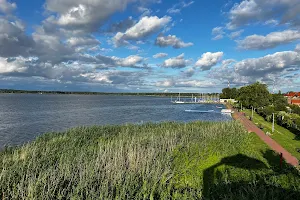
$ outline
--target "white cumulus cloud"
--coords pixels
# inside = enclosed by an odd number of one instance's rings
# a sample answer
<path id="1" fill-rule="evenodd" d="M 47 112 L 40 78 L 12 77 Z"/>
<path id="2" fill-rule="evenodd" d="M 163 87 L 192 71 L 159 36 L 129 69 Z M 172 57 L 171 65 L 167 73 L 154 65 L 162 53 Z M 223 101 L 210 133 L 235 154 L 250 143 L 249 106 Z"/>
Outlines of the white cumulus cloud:
<path id="1" fill-rule="evenodd" d="M 162 67 L 169 68 L 182 68 L 186 67 L 189 63 L 189 60 L 185 60 L 184 55 L 184 53 L 176 57 L 170 58 L 164 61 L 161 65 Z"/>
<path id="2" fill-rule="evenodd" d="M 265 36 L 259 35 L 253 35 L 249 36 L 242 40 L 238 40 L 238 48 L 242 49 L 251 50 L 262 50 L 276 47 L 277 46 L 282 44 L 286 44 L 300 39 L 300 31 L 294 30 L 284 30 L 286 31 L 278 32 L 273 32 Z"/>
<path id="3" fill-rule="evenodd" d="M 204 71 L 209 70 L 219 62 L 220 62 L 223 56 L 223 52 L 219 52 L 211 53 L 213 52 L 208 52 L 203 54 L 202 54 L 201 58 L 196 62 L 195 66 L 199 67 Z"/>
<path id="4" fill-rule="evenodd" d="M 75 29 L 79 29 L 87 31 L 94 31 L 98 29 L 100 25 L 101 25 L 113 14 L 118 11 L 121 11 L 125 9 L 129 3 L 133 2 L 133 0 L 91 0 L 87 1 L 77 0 L 47 0 L 45 6 L 46 9 L 52 12 L 56 15 L 56 19 L 53 22 L 58 24 L 67 28 Z"/>
<path id="5" fill-rule="evenodd" d="M 166 53 L 158 53 L 154 55 L 153 54 L 153 58 L 157 58 L 155 59 L 159 58 L 163 58 L 168 56 L 168 54 Z"/>
<path id="6" fill-rule="evenodd" d="M 224 29 L 223 27 L 216 27 L 212 29 L 212 33 L 213 37 L 212 39 L 214 40 L 218 40 L 223 38 L 225 34 Z"/>
<path id="7" fill-rule="evenodd" d="M 300 52 L 300 44 L 297 44 L 295 50 L 295 51 Z"/>
<path id="8" fill-rule="evenodd" d="M 135 55 L 130 55 L 132 56 L 129 56 L 125 58 L 121 58 L 115 57 L 113 55 L 112 59 L 117 63 L 115 64 L 121 66 L 126 67 L 132 67 L 139 63 L 141 63 L 143 60 L 143 58 L 139 56 Z"/>
<path id="9" fill-rule="evenodd" d="M 201 88 L 214 87 L 215 85 L 212 81 L 204 80 L 186 80 L 182 79 L 174 81 L 176 80 L 173 79 L 169 79 L 165 80 L 156 82 L 156 86 L 159 87 L 167 88 L 174 87 L 191 88 Z"/>
<path id="10" fill-rule="evenodd" d="M 97 39 L 90 37 L 72 37 L 68 39 L 67 42 L 71 47 L 84 46 L 92 46 L 99 45 L 100 43 Z"/>
<path id="11" fill-rule="evenodd" d="M 11 3 L 6 0 L 0 0 L 0 12 L 2 12 L 6 14 L 8 14 L 15 10 L 17 7 L 16 3 Z"/>
<path id="12" fill-rule="evenodd" d="M 176 49 L 188 47 L 193 45 L 194 44 L 190 42 L 188 43 L 183 42 L 180 38 L 178 38 L 174 35 L 162 36 L 164 35 L 159 35 L 156 40 L 155 44 L 158 46 L 163 47 L 171 46 Z"/>
<path id="13" fill-rule="evenodd" d="M 125 31 L 125 33 L 118 32 L 114 37 L 113 40 L 115 46 L 121 46 L 125 42 L 128 40 L 138 40 L 146 37 L 160 30 L 161 29 L 171 21 L 171 17 L 165 16 L 161 18 L 160 18 L 156 16 L 152 16 L 148 17 L 149 16 L 145 16 L 140 19 L 140 21 L 130 28 Z"/>
<path id="14" fill-rule="evenodd" d="M 27 70 L 25 63 L 27 61 L 26 59 L 22 57 L 18 57 L 13 59 L 11 59 L 0 57 L 0 74 L 11 73 L 19 73 L 23 72 Z"/>
<path id="15" fill-rule="evenodd" d="M 300 24 L 299 11 L 300 13 L 300 5 L 297 0 L 267 0 L 269 1 L 263 0 L 244 0 L 239 3 L 234 4 L 234 5 L 229 12 L 229 18 L 230 22 L 226 25 L 228 29 L 232 29 L 255 22 L 263 22 L 261 23 L 270 22 L 278 19 L 280 24 L 288 24 L 292 26 L 299 26 Z"/>
<path id="16" fill-rule="evenodd" d="M 171 87 L 175 85 L 175 81 L 173 80 L 163 80 L 165 81 L 160 81 L 156 82 L 156 86 L 161 87 Z"/>
<path id="17" fill-rule="evenodd" d="M 267 55 L 263 57 L 250 59 L 246 59 L 236 63 L 234 66 L 237 73 L 244 76 L 258 76 L 262 77 L 266 75 L 266 74 L 283 72 L 284 70 L 291 69 L 295 68 L 298 69 L 300 68 L 300 56 L 299 52 L 291 51 L 286 51 L 282 52 L 278 52 L 273 54 Z"/>
<path id="18" fill-rule="evenodd" d="M 245 31 L 243 30 L 238 30 L 240 31 L 236 31 L 229 34 L 229 36 L 232 40 L 233 39 L 240 37 L 240 35 Z"/>
<path id="19" fill-rule="evenodd" d="M 224 61 L 221 67 L 216 68 L 211 71 L 208 76 L 210 78 L 217 79 L 225 83 L 225 82 L 229 81 L 237 85 L 249 84 L 254 82 L 259 81 L 269 84 L 273 84 L 274 80 L 280 82 L 280 86 L 287 88 L 296 83 L 298 78 L 299 78 L 299 74 L 294 72 L 299 71 L 300 65 L 300 56 L 299 52 L 291 51 L 284 51 L 282 52 L 278 52 L 261 57 L 241 60 L 237 62 L 237 61 L 229 59 Z"/>

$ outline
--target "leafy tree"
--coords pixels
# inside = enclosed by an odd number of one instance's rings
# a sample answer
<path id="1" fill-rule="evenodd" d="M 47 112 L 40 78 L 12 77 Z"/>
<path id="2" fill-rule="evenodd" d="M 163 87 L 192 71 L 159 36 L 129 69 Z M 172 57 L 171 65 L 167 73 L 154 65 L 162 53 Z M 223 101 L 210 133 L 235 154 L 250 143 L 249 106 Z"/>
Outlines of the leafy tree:
<path id="1" fill-rule="evenodd" d="M 300 130 L 300 117 L 296 118 L 295 117 L 294 122 L 296 127 L 294 127 L 298 130 Z"/>
<path id="2" fill-rule="evenodd" d="M 290 109 L 291 107 L 292 113 L 294 113 L 300 115 L 300 107 L 296 105 L 289 105 Z"/>
<path id="3" fill-rule="evenodd" d="M 258 109 L 258 113 L 268 121 L 270 121 L 268 122 L 272 121 L 272 117 L 273 113 L 275 113 L 276 112 L 274 108 L 274 106 L 267 106 L 263 108 L 260 108 Z"/>
<path id="4" fill-rule="evenodd" d="M 238 98 L 237 98 L 244 106 L 250 108 L 252 105 L 254 108 L 258 108 L 270 105 L 271 100 L 271 96 L 267 88 L 267 85 L 257 82 L 251 85 L 245 86 L 239 89 Z"/>
<path id="5" fill-rule="evenodd" d="M 279 111 L 281 112 L 278 112 L 277 117 L 277 124 L 278 124 L 284 127 L 289 128 L 293 127 L 294 123 L 292 118 L 291 115 L 283 111 Z"/>
<path id="6" fill-rule="evenodd" d="M 281 94 L 279 93 L 277 94 L 273 94 L 272 96 L 272 100 L 271 98 L 272 104 L 273 104 L 276 111 L 287 111 L 287 108 L 286 108 L 288 105 L 287 99 Z"/>
<path id="7" fill-rule="evenodd" d="M 224 88 L 222 91 L 222 95 L 221 93 L 220 98 L 225 99 L 234 99 L 236 98 L 238 94 L 238 90 L 235 88 Z"/>

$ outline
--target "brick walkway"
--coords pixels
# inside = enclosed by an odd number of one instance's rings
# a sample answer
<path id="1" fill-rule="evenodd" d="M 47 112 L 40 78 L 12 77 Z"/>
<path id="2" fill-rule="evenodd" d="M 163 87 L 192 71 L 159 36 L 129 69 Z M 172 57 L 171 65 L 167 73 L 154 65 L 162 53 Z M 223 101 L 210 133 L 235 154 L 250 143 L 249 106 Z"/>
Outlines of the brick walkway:
<path id="1" fill-rule="evenodd" d="M 272 149 L 279 154 L 282 153 L 283 157 L 287 163 L 288 163 L 294 166 L 298 166 L 298 162 L 297 158 L 293 157 L 290 153 L 281 146 L 278 143 L 268 136 L 251 121 L 244 116 L 243 113 L 242 113 L 235 111 L 234 115 L 233 113 L 233 117 L 235 120 L 239 120 L 245 127 L 249 132 L 254 132 Z"/>

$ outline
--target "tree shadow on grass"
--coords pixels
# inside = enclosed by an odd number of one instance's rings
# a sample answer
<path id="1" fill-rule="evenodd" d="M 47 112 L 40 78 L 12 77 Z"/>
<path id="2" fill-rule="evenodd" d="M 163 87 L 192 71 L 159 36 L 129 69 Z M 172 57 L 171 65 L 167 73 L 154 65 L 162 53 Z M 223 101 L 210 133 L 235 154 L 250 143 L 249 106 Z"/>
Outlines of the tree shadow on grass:
<path id="1" fill-rule="evenodd" d="M 300 140 L 300 133 L 298 133 L 297 135 L 296 133 L 294 140 Z"/>
<path id="2" fill-rule="evenodd" d="M 291 127 L 287 128 L 290 132 L 292 132 L 293 134 L 295 134 L 296 137 L 298 136 L 299 137 L 300 136 L 300 131 L 298 129 Z M 300 138 L 299 139 L 300 139 Z"/>
<path id="3" fill-rule="evenodd" d="M 232 156 L 224 158 L 218 163 L 205 170 L 203 174 L 203 184 L 204 182 L 203 195 L 204 199 L 262 199 L 296 199 L 300 197 L 300 192 L 293 190 L 289 189 L 285 189 L 277 185 L 276 186 L 267 182 L 268 179 L 274 176 L 278 175 L 292 173 L 293 175 L 300 176 L 296 169 L 292 167 L 285 163 L 284 162 L 281 168 L 280 163 L 280 157 L 270 150 L 266 151 L 267 152 L 262 152 L 264 157 L 267 161 L 270 167 L 266 165 L 261 161 L 247 156 L 242 154 L 239 154 Z M 222 165 L 231 166 L 237 168 L 249 170 L 259 170 L 272 169 L 273 171 L 272 173 L 265 175 L 257 175 L 255 181 L 251 182 L 243 181 L 227 183 L 214 184 L 214 175 L 218 176 L 218 173 L 223 173 L 218 171 L 214 173 L 217 167 L 222 166 Z"/>
<path id="4" fill-rule="evenodd" d="M 287 171 L 294 174 L 298 175 L 297 170 L 293 167 L 287 163 L 283 160 L 281 165 L 280 163 L 280 155 L 271 150 L 268 150 L 264 152 L 261 152 L 263 156 L 267 161 L 271 169 L 275 172 L 282 174 Z"/>

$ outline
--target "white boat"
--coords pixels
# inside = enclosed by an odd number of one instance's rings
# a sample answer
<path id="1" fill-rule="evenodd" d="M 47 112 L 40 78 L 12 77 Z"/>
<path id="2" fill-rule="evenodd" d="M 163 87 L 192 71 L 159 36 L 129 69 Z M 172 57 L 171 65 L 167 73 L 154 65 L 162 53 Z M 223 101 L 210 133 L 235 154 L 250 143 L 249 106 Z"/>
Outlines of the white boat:
<path id="1" fill-rule="evenodd" d="M 202 110 L 185 110 L 185 112 L 189 112 L 198 113 L 207 113 L 216 112 L 213 110 L 206 110 L 208 111 Z"/>
<path id="2" fill-rule="evenodd" d="M 230 109 L 223 109 L 222 108 L 221 113 L 226 114 L 232 114 L 234 112 Z"/>
<path id="3" fill-rule="evenodd" d="M 186 102 L 176 100 L 175 102 L 174 100 L 174 103 L 179 104 L 184 104 Z"/>
<path id="4" fill-rule="evenodd" d="M 179 104 L 184 104 L 186 102 L 182 101 L 181 102 L 180 94 L 179 92 L 179 95 L 177 99 L 178 100 L 176 100 L 172 103 Z"/>

